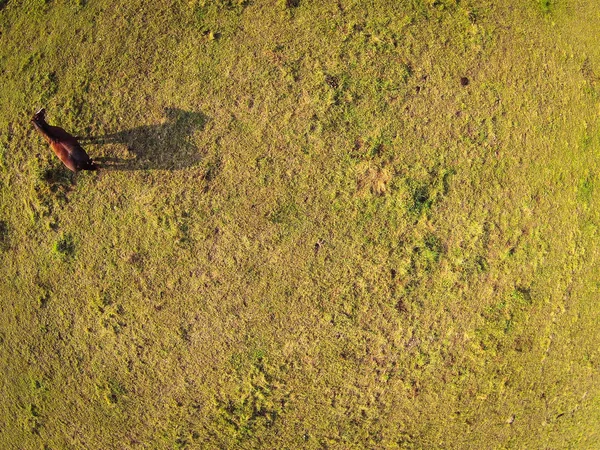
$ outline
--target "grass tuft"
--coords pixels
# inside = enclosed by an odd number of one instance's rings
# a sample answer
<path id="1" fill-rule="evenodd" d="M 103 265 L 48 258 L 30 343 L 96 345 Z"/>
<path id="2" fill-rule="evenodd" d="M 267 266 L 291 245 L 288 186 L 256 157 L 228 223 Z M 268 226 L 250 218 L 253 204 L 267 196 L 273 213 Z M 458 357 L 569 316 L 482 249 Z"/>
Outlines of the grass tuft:
<path id="1" fill-rule="evenodd" d="M 75 246 L 73 238 L 70 234 L 66 234 L 61 237 L 54 245 L 53 252 L 59 257 L 66 260 L 72 258 L 75 253 Z"/>

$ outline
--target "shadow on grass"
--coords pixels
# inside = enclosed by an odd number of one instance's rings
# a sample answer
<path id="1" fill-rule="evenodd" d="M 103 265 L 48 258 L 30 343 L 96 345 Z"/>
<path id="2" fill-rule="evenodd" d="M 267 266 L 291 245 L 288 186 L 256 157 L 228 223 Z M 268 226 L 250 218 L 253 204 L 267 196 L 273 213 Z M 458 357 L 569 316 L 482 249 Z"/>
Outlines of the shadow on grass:
<path id="1" fill-rule="evenodd" d="M 101 136 L 79 137 L 80 142 L 91 144 L 124 144 L 135 157 L 126 159 L 107 156 L 93 159 L 98 162 L 101 170 L 147 170 L 151 169 L 180 170 L 197 165 L 201 161 L 201 156 L 197 149 L 189 139 L 194 131 L 202 131 L 208 119 L 203 113 L 186 111 L 176 108 L 166 108 L 165 113 L 167 120 L 164 124 L 146 125 Z"/>

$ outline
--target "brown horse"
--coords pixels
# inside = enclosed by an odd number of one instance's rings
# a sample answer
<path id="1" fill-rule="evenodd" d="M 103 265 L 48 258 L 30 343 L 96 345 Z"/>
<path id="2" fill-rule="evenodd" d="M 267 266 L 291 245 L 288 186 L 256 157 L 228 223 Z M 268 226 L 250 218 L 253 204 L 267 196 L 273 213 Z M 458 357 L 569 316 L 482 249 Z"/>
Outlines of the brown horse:
<path id="1" fill-rule="evenodd" d="M 71 171 L 76 172 L 83 170 L 97 170 L 98 168 L 78 142 L 77 139 L 59 127 L 49 125 L 45 120 L 45 109 L 43 108 L 33 115 L 31 120 L 35 128 L 44 138 L 58 157 Z"/>

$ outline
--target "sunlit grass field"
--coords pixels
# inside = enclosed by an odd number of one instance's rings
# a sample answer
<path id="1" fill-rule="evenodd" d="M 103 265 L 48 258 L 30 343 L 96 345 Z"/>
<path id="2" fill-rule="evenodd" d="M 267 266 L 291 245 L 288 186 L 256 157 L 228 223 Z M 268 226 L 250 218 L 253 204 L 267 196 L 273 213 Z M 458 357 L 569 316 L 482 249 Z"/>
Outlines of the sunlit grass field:
<path id="1" fill-rule="evenodd" d="M 0 0 L 0 448 L 5 449 L 534 449 L 600 449 L 600 178 L 600 3 L 590 0 L 197 0 L 184 1 Z M 33 113 L 44 105 L 48 121 L 76 135 L 102 170 L 71 174 L 29 123 Z"/>

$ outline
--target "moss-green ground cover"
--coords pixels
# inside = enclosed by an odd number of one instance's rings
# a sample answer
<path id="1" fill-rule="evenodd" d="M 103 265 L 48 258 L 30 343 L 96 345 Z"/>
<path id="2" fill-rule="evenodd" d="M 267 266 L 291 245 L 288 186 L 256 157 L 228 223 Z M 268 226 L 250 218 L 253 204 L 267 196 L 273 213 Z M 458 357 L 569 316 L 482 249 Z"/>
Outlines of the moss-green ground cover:
<path id="1" fill-rule="evenodd" d="M 121 448 L 600 448 L 599 183 L 600 117 L 600 4 L 591 0 L 354 0 L 76 1 L 2 0 L 0 6 L 0 443 L 2 449 Z M 105 166 L 99 173 L 69 174 L 34 130 L 28 119 L 42 105 L 48 109 L 48 121 L 84 138 L 87 152 Z"/>

